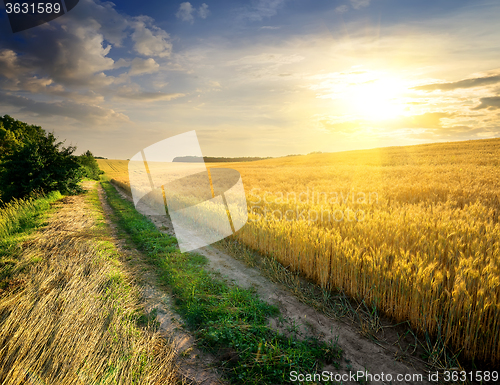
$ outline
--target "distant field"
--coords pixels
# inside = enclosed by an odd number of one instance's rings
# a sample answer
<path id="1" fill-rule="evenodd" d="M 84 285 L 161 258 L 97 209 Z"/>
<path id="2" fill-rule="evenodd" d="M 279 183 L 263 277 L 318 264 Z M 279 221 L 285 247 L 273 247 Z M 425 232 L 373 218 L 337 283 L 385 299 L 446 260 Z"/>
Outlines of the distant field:
<path id="1" fill-rule="evenodd" d="M 435 144 L 279 158 L 253 162 L 214 164 L 208 166 L 234 168 L 241 173 L 247 196 L 249 222 L 235 235 L 239 241 L 266 255 L 274 257 L 289 269 L 298 271 L 324 288 L 342 290 L 353 297 L 375 306 L 397 321 L 407 320 L 419 331 L 436 337 L 468 358 L 499 365 L 500 359 L 500 139 Z M 108 176 L 128 188 L 127 161 L 99 160 L 99 164 Z"/>

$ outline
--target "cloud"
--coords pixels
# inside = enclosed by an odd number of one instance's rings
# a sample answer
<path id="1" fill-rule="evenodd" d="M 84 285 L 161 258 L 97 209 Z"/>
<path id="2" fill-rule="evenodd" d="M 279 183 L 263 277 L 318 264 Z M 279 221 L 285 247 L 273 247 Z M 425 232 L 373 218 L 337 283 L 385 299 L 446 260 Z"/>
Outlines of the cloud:
<path id="1" fill-rule="evenodd" d="M 123 92 L 117 93 L 117 97 L 121 98 L 134 100 L 141 101 L 169 101 L 181 97 L 185 96 L 185 94 L 179 93 L 174 93 L 152 92 L 142 92 L 127 91 Z"/>
<path id="2" fill-rule="evenodd" d="M 229 66 L 236 66 L 236 70 L 244 74 L 247 79 L 264 78 L 282 78 L 281 74 L 283 74 L 285 70 L 280 68 L 285 65 L 289 65 L 303 61 L 305 57 L 295 54 L 288 55 L 279 53 L 264 53 L 266 52 L 256 55 L 248 55 L 235 60 L 232 60 L 226 63 Z"/>
<path id="3" fill-rule="evenodd" d="M 18 60 L 17 55 L 13 50 L 9 49 L 5 49 L 0 52 L 0 73 L 4 76 L 9 79 L 15 78 L 18 73 L 22 72 L 20 64 Z"/>
<path id="4" fill-rule="evenodd" d="M 327 129 L 334 132 L 347 133 L 352 133 L 367 127 L 389 128 L 393 130 L 404 129 L 443 129 L 441 122 L 441 118 L 448 118 L 452 117 L 452 114 L 441 112 L 429 112 L 424 114 L 409 116 L 403 116 L 392 119 L 374 122 L 360 119 L 337 122 L 326 119 L 319 120 L 320 123 Z"/>
<path id="5" fill-rule="evenodd" d="M 128 60 L 121 58 L 115 62 L 114 67 L 116 69 L 126 67 L 130 68 L 127 74 L 131 76 L 145 74 L 150 74 L 159 71 L 160 65 L 152 58 L 144 59 L 137 57 L 132 60 Z M 118 84 L 118 81 L 114 82 Z"/>
<path id="6" fill-rule="evenodd" d="M 176 14 L 177 18 L 183 21 L 189 22 L 192 24 L 194 21 L 194 15 L 195 9 L 190 2 L 184 2 L 180 4 L 179 9 Z M 206 3 L 204 3 L 198 8 L 197 13 L 201 19 L 205 19 L 209 16 L 210 12 Z"/>
<path id="7" fill-rule="evenodd" d="M 95 20 L 89 20 L 84 24 L 73 24 L 71 28 L 62 27 L 64 33 L 57 29 L 40 29 L 37 34 L 25 33 L 25 41 L 11 39 L 7 41 L 0 41 L 1 45 L 5 47 L 0 53 L 0 82 L 2 77 L 22 83 L 25 77 L 47 78 L 64 85 L 102 85 L 114 81 L 103 76 L 103 72 L 113 68 L 115 62 L 107 56 L 112 46 L 105 43 L 104 36 L 98 32 L 99 26 Z"/>
<path id="8" fill-rule="evenodd" d="M 298 62 L 304 60 L 304 57 L 299 55 L 295 54 L 286 55 L 278 53 L 263 53 L 255 55 L 248 55 L 236 60 L 231 61 L 226 64 L 233 65 L 241 65 L 245 66 L 252 65 L 265 65 L 274 64 L 278 65 L 287 64 Z"/>
<path id="9" fill-rule="evenodd" d="M 96 74 L 100 77 L 99 82 L 103 81 L 104 76 L 103 72 L 112 69 L 114 65 L 114 60 L 107 56 L 111 49 L 111 45 L 105 43 L 103 34 L 98 33 L 98 24 L 94 19 L 85 25 L 74 26 L 63 35 L 56 41 L 50 43 L 59 45 L 58 55 L 52 59 L 51 68 L 45 67 L 49 74 L 54 80 L 69 84 L 81 85 L 91 83 Z M 48 62 L 43 62 L 44 66 L 50 65 Z"/>
<path id="10" fill-rule="evenodd" d="M 491 84 L 500 83 L 500 75 L 494 75 L 490 76 L 482 77 L 466 79 L 460 81 L 447 83 L 436 83 L 420 86 L 412 88 L 416 90 L 429 91 L 440 90 L 447 91 L 462 88 L 469 88 L 486 86 Z"/>
<path id="11" fill-rule="evenodd" d="M 273 30 L 277 30 L 281 28 L 278 26 L 263 26 L 258 29 L 260 29 Z"/>
<path id="12" fill-rule="evenodd" d="M 141 89 L 139 85 L 132 82 L 130 77 L 159 71 L 162 62 L 158 59 L 171 57 L 172 47 L 169 34 L 156 26 L 152 18 L 144 16 L 132 17 L 118 12 L 113 3 L 88 0 L 80 0 L 78 10 L 32 30 L 22 31 L 15 40 L 10 33 L 0 33 L 0 89 L 4 91 L 2 102 L 19 108 L 23 111 L 41 116 L 58 116 L 71 117 L 86 123 L 96 123 L 110 119 L 118 121 L 129 120 L 125 115 L 100 106 L 115 95 L 117 85 L 125 84 L 136 87 L 136 100 L 171 100 L 174 94 L 156 95 Z M 110 51 L 125 44 L 124 57 L 111 57 Z M 129 70 L 118 75 L 111 72 L 127 66 Z"/>
<path id="13" fill-rule="evenodd" d="M 409 132 L 405 132 L 405 136 L 409 138 L 432 140 L 441 140 L 445 139 L 449 141 L 469 139 L 483 139 L 486 137 L 499 137 L 500 131 L 498 127 L 485 128 L 481 127 L 473 127 L 461 125 L 457 125 L 441 129 L 440 131 L 432 130 L 413 130 Z"/>
<path id="14" fill-rule="evenodd" d="M 209 86 L 216 88 L 221 88 L 221 86 L 219 82 L 217 81 L 210 81 L 208 82 Z"/>
<path id="15" fill-rule="evenodd" d="M 109 55 L 113 45 L 120 46 L 125 38 L 132 37 L 133 48 L 139 55 L 162 58 L 170 56 L 172 48 L 168 33 L 155 26 L 153 19 L 146 17 L 131 17 L 120 14 L 108 3 L 97 3 L 88 0 L 79 2 L 78 11 L 52 21 L 51 28 L 39 28 L 27 31 L 20 35 L 21 39 L 12 39 L 0 36 L 0 46 L 4 47 L 0 55 L 0 78 L 17 79 L 20 83 L 25 76 L 51 79 L 54 83 L 66 86 L 86 86 L 98 90 L 113 84 L 117 79 L 105 73 L 117 67 L 115 62 Z"/>
<path id="16" fill-rule="evenodd" d="M 178 12 L 176 13 L 176 17 L 181 20 L 184 21 L 191 22 L 191 24 L 194 20 L 193 14 L 192 13 L 194 12 L 194 8 L 192 6 L 189 2 L 184 2 L 180 4 L 180 6 Z"/>
<path id="17" fill-rule="evenodd" d="M 335 8 L 335 12 L 338 13 L 342 14 L 348 11 L 348 9 L 349 9 L 347 5 L 341 5 Z"/>
<path id="18" fill-rule="evenodd" d="M 488 108 L 489 110 L 498 109 L 500 108 L 500 96 L 495 96 L 497 97 L 488 97 L 480 98 L 480 104 L 472 109 L 472 110 L 476 110 Z"/>
<path id="19" fill-rule="evenodd" d="M 451 114 L 442 112 L 428 112 L 423 114 L 397 118 L 389 121 L 385 124 L 390 127 L 399 128 L 441 128 L 441 118 L 448 118 L 452 116 Z"/>
<path id="20" fill-rule="evenodd" d="M 365 7 L 369 6 L 370 2 L 370 0 L 350 0 L 350 2 L 353 8 L 357 10 Z"/>
<path id="21" fill-rule="evenodd" d="M 370 0 L 349 0 L 352 7 L 356 10 L 369 6 L 370 2 Z M 348 5 L 343 4 L 345 5 L 340 5 L 335 8 L 335 12 L 341 14 L 346 13 L 349 9 Z"/>
<path id="22" fill-rule="evenodd" d="M 169 57 L 172 50 L 172 45 L 169 39 L 169 34 L 163 30 L 151 24 L 154 21 L 148 17 L 140 16 L 132 24 L 133 28 L 135 29 L 131 36 L 134 43 L 134 47 L 135 51 L 145 56 Z"/>
<path id="23" fill-rule="evenodd" d="M 124 114 L 117 112 L 112 109 L 107 109 L 99 106 L 86 104 L 76 103 L 71 101 L 51 102 L 40 102 L 20 96 L 4 93 L 0 93 L 0 104 L 10 105 L 19 108 L 19 112 L 27 113 L 45 117 L 56 116 L 61 116 L 75 119 L 90 124 L 102 124 L 110 122 L 128 122 L 129 118 Z"/>
<path id="24" fill-rule="evenodd" d="M 153 58 L 144 59 L 138 58 L 134 58 L 131 63 L 130 69 L 128 73 L 130 75 L 150 74 L 159 70 L 160 66 Z"/>
<path id="25" fill-rule="evenodd" d="M 80 0 L 78 7 L 78 11 L 69 13 L 62 18 L 57 19 L 57 23 L 64 25 L 67 31 L 73 24 L 80 25 L 86 25 L 87 22 L 92 21 L 97 22 L 99 32 L 105 37 L 106 41 L 115 46 L 121 46 L 123 41 L 127 36 L 126 29 L 130 27 L 131 17 L 122 14 L 116 11 L 115 6 L 112 2 L 101 2 L 89 0 Z"/>
<path id="26" fill-rule="evenodd" d="M 210 12 L 208 9 L 208 5 L 205 3 L 204 3 L 199 7 L 198 12 L 198 14 L 200 18 L 205 19 L 207 18 L 210 13 Z"/>
<path id="27" fill-rule="evenodd" d="M 269 18 L 276 15 L 278 11 L 284 4 L 286 0 L 258 0 L 253 6 L 242 8 L 240 10 L 240 17 L 248 19 L 252 21 L 260 21 L 265 18 Z"/>

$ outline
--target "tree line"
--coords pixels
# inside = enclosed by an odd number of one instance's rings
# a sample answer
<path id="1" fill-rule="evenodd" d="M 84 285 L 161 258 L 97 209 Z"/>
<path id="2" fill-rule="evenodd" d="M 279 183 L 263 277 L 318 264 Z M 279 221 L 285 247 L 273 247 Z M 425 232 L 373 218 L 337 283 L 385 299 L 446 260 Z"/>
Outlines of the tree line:
<path id="1" fill-rule="evenodd" d="M 271 159 L 271 157 L 210 157 L 188 156 L 184 156 L 180 157 L 176 157 L 171 161 L 176 162 L 187 162 L 194 163 L 203 162 L 207 163 L 216 162 L 220 163 L 221 162 L 245 162 L 256 161 L 260 160 Z"/>

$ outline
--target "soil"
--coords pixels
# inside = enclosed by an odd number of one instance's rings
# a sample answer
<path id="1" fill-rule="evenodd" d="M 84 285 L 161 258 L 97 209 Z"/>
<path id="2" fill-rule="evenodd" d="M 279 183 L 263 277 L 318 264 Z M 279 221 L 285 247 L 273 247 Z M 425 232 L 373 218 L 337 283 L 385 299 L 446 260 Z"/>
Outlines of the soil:
<path id="1" fill-rule="evenodd" d="M 322 369 L 333 373 L 348 375 L 358 371 L 367 372 L 374 376 L 384 374 L 384 381 L 370 380 L 369 384 L 430 384 L 423 362 L 402 354 L 401 350 L 391 344 L 370 340 L 364 336 L 361 330 L 357 327 L 330 317 L 301 302 L 284 287 L 265 278 L 258 269 L 250 267 L 240 261 L 236 260 L 226 253 L 211 246 L 205 246 L 194 251 L 209 259 L 209 267 L 212 271 L 217 272 L 228 281 L 245 288 L 254 287 L 261 299 L 280 308 L 282 317 L 286 320 L 285 324 L 275 319 L 270 321 L 271 326 L 285 333 L 291 324 L 300 329 L 302 336 L 314 336 L 324 341 L 336 340 L 343 351 L 343 361 L 340 371 L 331 366 Z M 163 289 L 154 286 L 153 272 L 149 271 L 144 276 L 144 296 L 148 309 L 157 308 L 162 329 L 178 333 L 175 338 L 181 351 L 192 349 L 194 356 L 201 357 L 203 363 L 209 365 L 214 363 L 213 357 L 204 356 L 196 350 L 191 336 L 180 329 L 180 319 L 169 310 L 169 298 Z M 141 212 L 148 217 L 160 231 L 175 236 L 172 224 L 168 217 L 155 215 L 151 212 Z M 196 368 L 186 374 L 198 384 L 215 383 L 202 381 L 221 381 L 214 373 L 211 378 L 208 369 L 205 376 L 195 377 Z M 133 201 L 123 190 L 115 186 L 124 200 Z M 422 380 L 416 377 L 407 377 L 398 382 L 397 375 L 409 376 L 421 374 Z M 345 375 L 342 384 L 357 384 L 365 382 L 346 380 Z M 104 201 L 105 212 L 111 210 Z M 392 377 L 392 381 L 387 381 L 389 373 Z M 187 362 L 193 361 L 190 357 Z"/>

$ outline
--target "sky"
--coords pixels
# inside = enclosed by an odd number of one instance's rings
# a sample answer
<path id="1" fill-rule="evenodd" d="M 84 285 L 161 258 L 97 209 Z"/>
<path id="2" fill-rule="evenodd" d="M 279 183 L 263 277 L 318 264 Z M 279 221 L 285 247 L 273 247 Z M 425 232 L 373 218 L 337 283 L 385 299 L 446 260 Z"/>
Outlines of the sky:
<path id="1" fill-rule="evenodd" d="M 40 26 L 12 34 L 3 3 L 0 7 L 0 113 L 51 130 L 68 145 L 76 145 L 79 153 L 89 150 L 97 156 L 126 160 L 148 146 L 172 136 L 195 130 L 204 156 L 280 156 L 318 151 L 328 152 L 389 146 L 500 137 L 500 2 L 476 0 L 318 0 L 148 1 L 125 0 L 115 3 L 96 0 L 81 0 L 69 13 Z"/>

